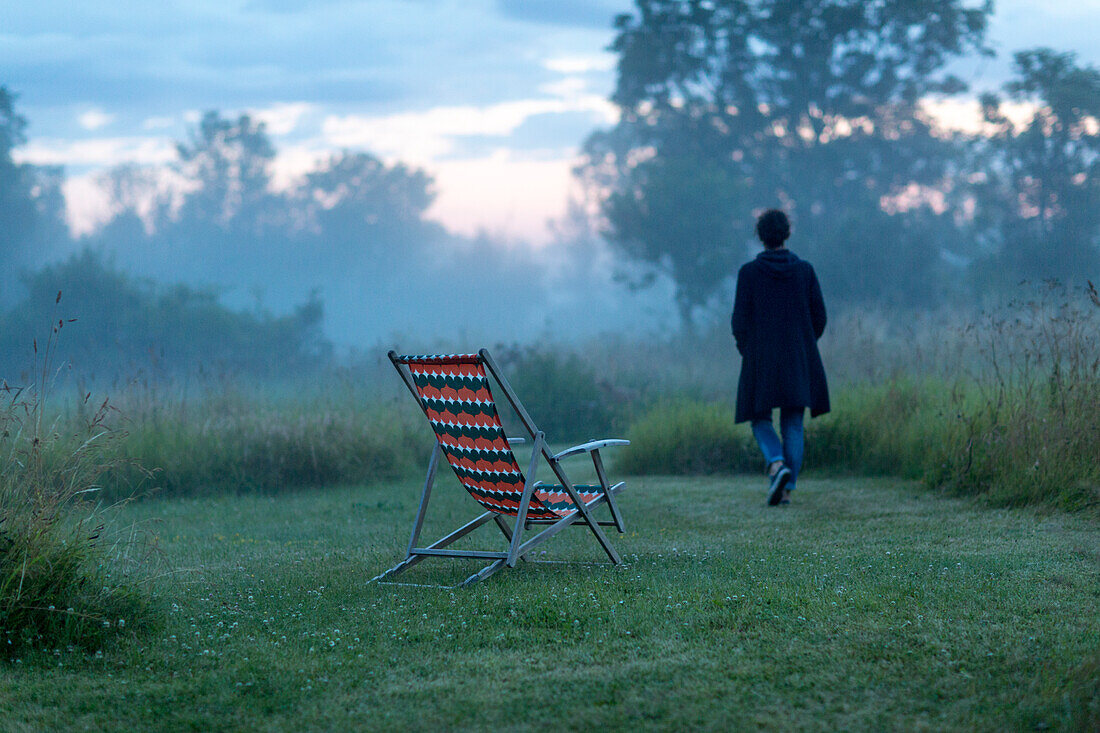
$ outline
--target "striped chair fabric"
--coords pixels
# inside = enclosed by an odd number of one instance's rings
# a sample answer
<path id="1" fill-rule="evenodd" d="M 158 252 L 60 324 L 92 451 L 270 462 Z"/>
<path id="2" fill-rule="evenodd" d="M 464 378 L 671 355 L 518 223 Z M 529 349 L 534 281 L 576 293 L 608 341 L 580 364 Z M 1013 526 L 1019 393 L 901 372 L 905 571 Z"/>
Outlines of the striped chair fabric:
<path id="1" fill-rule="evenodd" d="M 398 356 L 395 360 L 408 366 L 423 408 L 435 433 L 443 454 L 466 490 L 488 510 L 507 516 L 517 516 L 525 484 L 525 478 L 517 462 L 501 423 L 482 359 L 478 354 L 458 355 L 416 355 Z M 556 520 L 576 512 L 575 506 L 562 486 L 537 483 L 527 514 L 529 520 Z M 600 486 L 579 485 L 574 487 L 581 499 L 587 504 L 600 496 Z"/>

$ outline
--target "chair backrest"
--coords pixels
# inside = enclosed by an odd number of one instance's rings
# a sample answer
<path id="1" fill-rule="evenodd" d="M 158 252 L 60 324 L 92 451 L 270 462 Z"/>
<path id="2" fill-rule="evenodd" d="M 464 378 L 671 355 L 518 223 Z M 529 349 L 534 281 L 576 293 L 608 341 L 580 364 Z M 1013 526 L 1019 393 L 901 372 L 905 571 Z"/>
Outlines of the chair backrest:
<path id="1" fill-rule="evenodd" d="M 418 399 L 435 433 L 443 454 L 466 490 L 488 510 L 514 517 L 518 512 L 525 484 L 525 480 L 502 426 L 485 369 L 485 362 L 479 354 L 449 355 L 398 355 L 392 352 L 389 357 Z M 532 519 L 556 519 L 561 515 L 547 507 L 536 495 L 532 495 L 527 516 Z"/>

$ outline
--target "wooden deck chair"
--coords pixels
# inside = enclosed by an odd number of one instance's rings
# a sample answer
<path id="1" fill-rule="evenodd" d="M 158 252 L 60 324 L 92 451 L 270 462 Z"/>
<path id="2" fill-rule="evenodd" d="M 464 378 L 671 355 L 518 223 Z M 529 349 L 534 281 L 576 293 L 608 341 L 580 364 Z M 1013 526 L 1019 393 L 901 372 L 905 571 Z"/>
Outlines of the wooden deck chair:
<path id="1" fill-rule="evenodd" d="M 622 563 L 600 526 L 614 526 L 621 534 L 625 527 L 614 498 L 625 483 L 609 485 L 599 451 L 605 447 L 627 445 L 628 440 L 595 440 L 554 454 L 487 351 L 483 349 L 475 355 L 401 356 L 390 350 L 389 357 L 428 418 L 437 438 L 404 561 L 372 580 L 385 581 L 430 556 L 487 559 L 494 561 L 461 584 L 466 585 L 487 578 L 505 566 L 512 567 L 528 552 L 572 524 L 586 525 L 613 564 Z M 486 510 L 479 516 L 426 547 L 418 545 L 441 454 L 451 466 L 464 488 Z M 511 445 L 525 440 L 506 438 L 487 375 L 491 373 L 534 444 L 526 476 L 520 469 Z M 488 522 L 494 522 L 508 546 L 499 551 L 459 550 L 447 547 Z M 576 485 L 570 482 L 560 462 L 563 458 L 584 454 L 591 456 L 599 485 Z M 547 485 L 535 478 L 541 461 L 548 465 L 557 483 Z M 592 511 L 606 502 L 612 521 L 597 521 Z M 526 540 L 522 538 L 527 529 L 539 530 Z"/>

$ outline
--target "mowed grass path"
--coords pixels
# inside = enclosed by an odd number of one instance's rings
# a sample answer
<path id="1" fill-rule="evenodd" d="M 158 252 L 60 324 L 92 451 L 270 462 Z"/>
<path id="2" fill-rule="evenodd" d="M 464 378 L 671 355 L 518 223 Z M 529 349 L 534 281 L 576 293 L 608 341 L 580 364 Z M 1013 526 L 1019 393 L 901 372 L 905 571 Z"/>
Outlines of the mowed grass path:
<path id="1" fill-rule="evenodd" d="M 367 579 L 399 560 L 420 488 L 415 482 L 278 496 L 149 501 L 125 510 L 158 536 L 167 575 L 153 582 L 166 619 L 158 630 L 114 647 L 98 659 L 63 653 L 0 668 L 0 728 L 7 730 L 73 729 L 298 730 L 307 729 L 893 729 L 1088 729 L 1100 724 L 1100 536 L 1095 519 L 994 509 L 928 494 L 911 484 L 890 480 L 804 480 L 790 508 L 765 508 L 761 478 L 633 478 L 621 500 L 630 531 L 612 536 L 628 565 L 524 564 L 468 589 L 447 590 L 366 584 Z M 424 563 L 403 577 L 412 582 L 459 582 L 480 565 L 447 560 Z M 547 558 L 598 561 L 601 555 L 585 528 L 550 543 Z M 451 476 L 441 474 L 437 507 L 454 522 L 474 511 Z M 493 544 L 491 525 L 475 535 Z"/>

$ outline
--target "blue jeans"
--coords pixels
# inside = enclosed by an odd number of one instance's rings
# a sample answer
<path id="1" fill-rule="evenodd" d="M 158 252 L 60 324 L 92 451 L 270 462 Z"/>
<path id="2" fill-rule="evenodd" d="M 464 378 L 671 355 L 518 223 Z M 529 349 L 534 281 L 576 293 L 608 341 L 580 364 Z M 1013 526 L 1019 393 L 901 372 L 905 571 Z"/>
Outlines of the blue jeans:
<path id="1" fill-rule="evenodd" d="M 782 436 L 782 443 L 773 426 L 771 415 L 752 420 L 751 424 L 752 430 L 766 462 L 769 466 L 776 461 L 782 461 L 791 472 L 791 477 L 786 487 L 793 490 L 803 461 L 804 443 L 803 418 L 805 408 L 780 408 L 780 429 Z"/>

